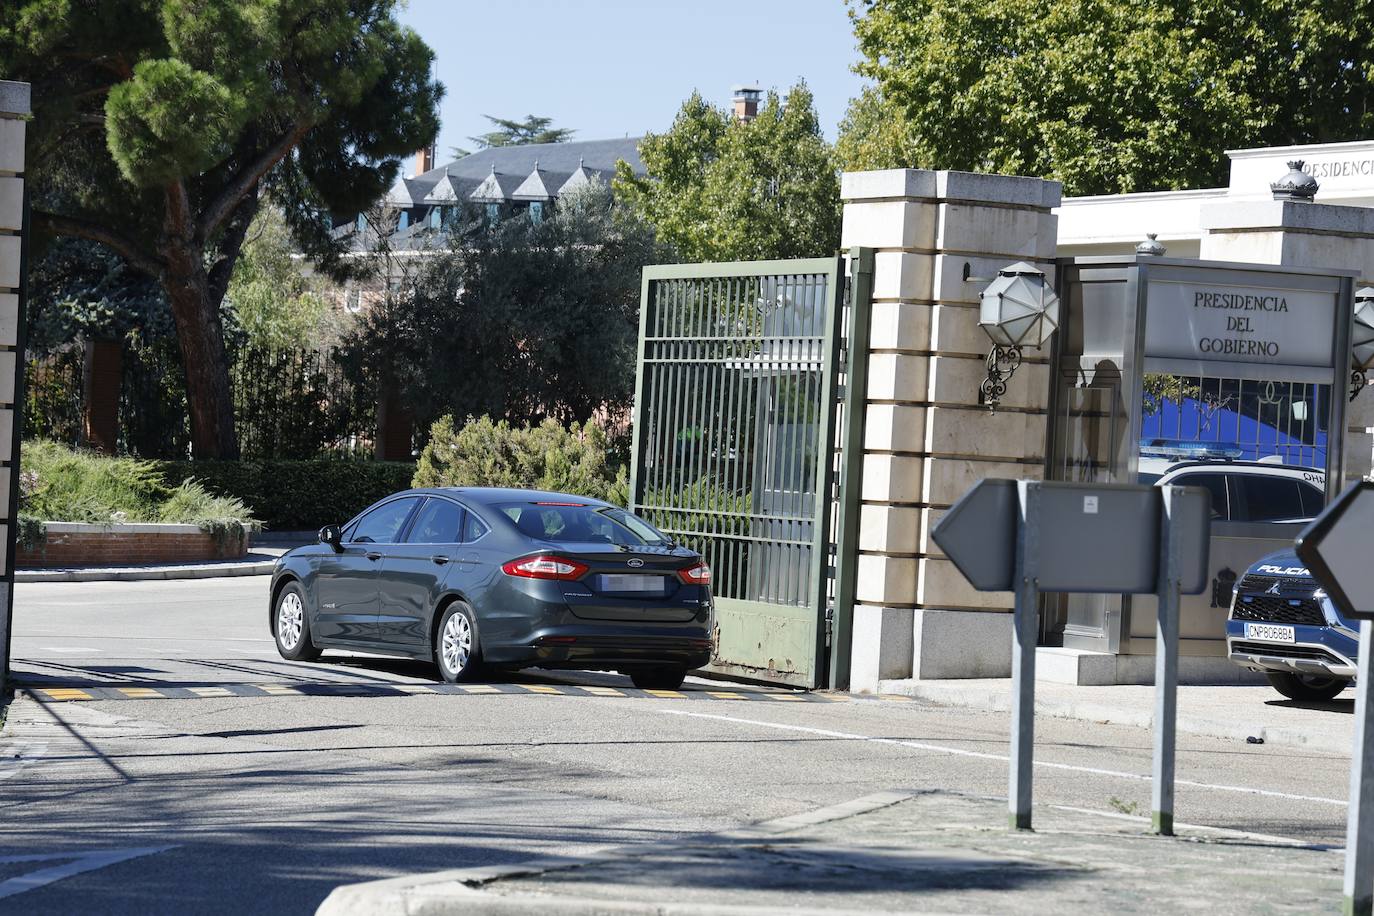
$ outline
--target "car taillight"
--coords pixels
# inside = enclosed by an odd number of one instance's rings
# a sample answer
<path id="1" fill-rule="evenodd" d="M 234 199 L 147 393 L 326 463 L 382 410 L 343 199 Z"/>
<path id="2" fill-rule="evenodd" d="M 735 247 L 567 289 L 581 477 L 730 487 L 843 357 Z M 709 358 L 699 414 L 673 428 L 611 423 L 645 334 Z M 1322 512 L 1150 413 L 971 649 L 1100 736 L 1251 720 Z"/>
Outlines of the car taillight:
<path id="1" fill-rule="evenodd" d="M 559 556 L 541 555 L 509 561 L 501 567 L 506 575 L 523 578 L 558 580 L 577 580 L 589 570 L 586 565 Z"/>
<path id="2" fill-rule="evenodd" d="M 686 584 L 705 585 L 711 585 L 712 575 L 710 567 L 705 563 L 700 563 L 694 566 L 677 572 L 679 579 Z"/>

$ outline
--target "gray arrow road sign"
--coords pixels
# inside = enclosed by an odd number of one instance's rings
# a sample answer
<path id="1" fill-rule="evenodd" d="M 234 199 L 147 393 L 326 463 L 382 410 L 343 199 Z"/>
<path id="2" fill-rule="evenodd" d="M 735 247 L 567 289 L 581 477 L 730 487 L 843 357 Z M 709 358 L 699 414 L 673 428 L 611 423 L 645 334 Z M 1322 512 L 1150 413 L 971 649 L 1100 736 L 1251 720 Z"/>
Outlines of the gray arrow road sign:
<path id="1" fill-rule="evenodd" d="M 1348 811 L 1343 913 L 1349 916 L 1370 916 L 1374 911 L 1374 696 L 1374 664 L 1374 571 L 1369 543 L 1374 530 L 1374 483 L 1362 480 L 1348 488 L 1298 535 L 1295 551 L 1340 610 L 1348 616 L 1362 618 L 1359 655 L 1357 661 L 1355 727 Z"/>
<path id="2" fill-rule="evenodd" d="M 1296 552 L 1340 609 L 1349 617 L 1374 619 L 1374 565 L 1371 561 L 1371 538 L 1374 534 L 1374 483 L 1362 481 L 1348 488 L 1300 533 L 1296 541 Z"/>
<path id="3" fill-rule="evenodd" d="M 978 482 L 955 503 L 931 532 L 934 541 L 976 590 L 983 591 L 1012 591 L 1013 584 L 1019 503 L 1016 481 L 1003 479 L 985 479 Z"/>

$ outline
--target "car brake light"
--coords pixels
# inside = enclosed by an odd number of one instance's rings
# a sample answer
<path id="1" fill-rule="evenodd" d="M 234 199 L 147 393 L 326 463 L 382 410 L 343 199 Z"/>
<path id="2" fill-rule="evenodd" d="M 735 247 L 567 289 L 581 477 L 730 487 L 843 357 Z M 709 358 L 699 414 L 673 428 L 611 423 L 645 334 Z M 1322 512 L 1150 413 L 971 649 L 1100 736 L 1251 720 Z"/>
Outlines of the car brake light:
<path id="1" fill-rule="evenodd" d="M 712 580 L 712 573 L 709 565 L 703 562 L 687 569 L 679 570 L 677 574 L 680 580 L 687 584 L 704 585 L 710 585 Z"/>
<path id="2" fill-rule="evenodd" d="M 577 580 L 589 570 L 586 565 L 559 556 L 541 555 L 509 561 L 501 567 L 506 575 L 523 578 L 557 580 Z"/>

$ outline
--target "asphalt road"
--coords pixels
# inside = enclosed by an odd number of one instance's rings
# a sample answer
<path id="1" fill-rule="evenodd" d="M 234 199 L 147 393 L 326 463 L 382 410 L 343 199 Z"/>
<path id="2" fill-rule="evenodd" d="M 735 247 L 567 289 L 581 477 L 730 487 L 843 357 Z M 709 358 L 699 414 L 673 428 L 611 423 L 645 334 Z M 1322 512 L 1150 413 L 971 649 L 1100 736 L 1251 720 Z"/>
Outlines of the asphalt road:
<path id="1" fill-rule="evenodd" d="M 419 663 L 327 655 L 316 665 L 282 661 L 267 631 L 266 577 L 172 582 L 18 585 L 13 653 L 22 688 L 0 736 L 0 912 L 84 913 L 215 912 L 308 913 L 338 884 L 437 870 L 513 862 L 549 854 L 576 855 L 620 845 L 665 843 L 683 835 L 794 815 L 885 790 L 943 788 L 992 797 L 1005 795 L 1006 715 L 929 707 L 913 701 L 831 698 L 690 679 L 681 695 L 647 695 L 616 674 L 535 674 L 438 693 L 434 669 Z M 1178 820 L 1333 845 L 1343 843 L 1348 758 L 1292 749 L 1180 736 Z M 1150 736 L 1145 730 L 1045 719 L 1038 724 L 1037 802 L 1108 812 L 1149 813 Z M 60 702 L 64 689 L 97 699 Z"/>

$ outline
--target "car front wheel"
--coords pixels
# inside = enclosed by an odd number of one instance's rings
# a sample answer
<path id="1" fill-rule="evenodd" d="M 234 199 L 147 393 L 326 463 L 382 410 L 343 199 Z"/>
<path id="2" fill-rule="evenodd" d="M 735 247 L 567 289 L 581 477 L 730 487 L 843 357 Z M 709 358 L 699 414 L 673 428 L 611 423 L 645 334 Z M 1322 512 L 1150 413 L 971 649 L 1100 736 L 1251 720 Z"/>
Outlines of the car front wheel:
<path id="1" fill-rule="evenodd" d="M 1287 698 L 1300 701 L 1315 702 L 1331 700 L 1344 690 L 1350 683 L 1348 679 L 1281 672 L 1266 672 L 1266 676 L 1273 687 Z"/>
<path id="2" fill-rule="evenodd" d="M 311 641 L 308 616 L 306 612 L 303 591 L 298 583 L 292 582 L 284 587 L 278 595 L 273 617 L 273 631 L 279 654 L 285 659 L 299 661 L 313 661 L 319 658 L 320 652 Z"/>
<path id="3" fill-rule="evenodd" d="M 475 617 L 470 606 L 462 601 L 455 601 L 445 609 L 435 634 L 434 656 L 443 680 L 451 684 L 470 678 L 478 665 L 479 647 Z"/>

